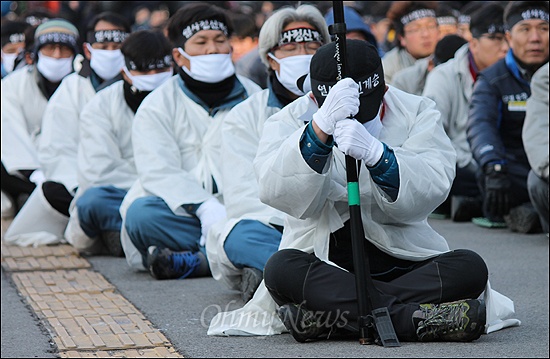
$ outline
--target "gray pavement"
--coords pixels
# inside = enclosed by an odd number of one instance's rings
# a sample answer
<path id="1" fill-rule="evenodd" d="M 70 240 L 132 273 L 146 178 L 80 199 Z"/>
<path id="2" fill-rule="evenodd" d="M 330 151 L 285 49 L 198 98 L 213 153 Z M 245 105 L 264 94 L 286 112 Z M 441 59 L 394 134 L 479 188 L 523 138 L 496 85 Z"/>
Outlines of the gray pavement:
<path id="1" fill-rule="evenodd" d="M 538 357 L 549 358 L 549 239 L 545 234 L 527 235 L 512 233 L 505 229 L 484 229 L 469 223 L 455 223 L 448 220 L 429 220 L 430 224 L 447 239 L 452 249 L 467 248 L 477 251 L 487 262 L 492 288 L 514 300 L 516 313 L 514 317 L 521 320 L 522 325 L 482 336 L 479 340 L 472 343 L 403 343 L 399 348 L 385 348 L 377 346 L 360 346 L 356 340 L 328 341 L 302 344 L 295 342 L 289 334 L 266 337 L 211 337 L 206 335 L 207 325 L 216 312 L 215 307 L 234 309 L 243 305 L 238 292 L 229 290 L 210 278 L 164 281 L 156 281 L 146 273 L 137 273 L 130 270 L 123 258 L 101 257 L 88 257 L 93 267 L 115 285 L 120 293 L 137 307 L 171 342 L 179 353 L 186 357 L 424 357 Z M 2 357 L 53 357 L 48 337 L 29 309 L 25 305 L 3 272 L 2 277 Z"/>

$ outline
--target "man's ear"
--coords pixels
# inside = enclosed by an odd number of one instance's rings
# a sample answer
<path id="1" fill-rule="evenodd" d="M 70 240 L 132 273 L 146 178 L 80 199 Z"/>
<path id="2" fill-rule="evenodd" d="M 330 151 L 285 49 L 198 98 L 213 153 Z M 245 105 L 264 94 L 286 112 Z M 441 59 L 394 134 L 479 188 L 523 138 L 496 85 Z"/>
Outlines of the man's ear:
<path id="1" fill-rule="evenodd" d="M 401 47 L 405 48 L 406 47 L 406 43 L 407 43 L 405 39 L 402 35 L 397 35 L 397 38 L 401 46 Z"/>
<path id="2" fill-rule="evenodd" d="M 34 52 L 26 52 L 25 55 L 25 61 L 27 65 L 30 65 L 34 63 L 35 59 L 36 56 Z"/>
<path id="3" fill-rule="evenodd" d="M 176 67 L 182 67 L 184 66 L 189 69 L 190 67 L 190 61 L 180 53 L 177 47 L 172 49 L 172 54 L 173 60 L 176 65 Z"/>
<path id="4" fill-rule="evenodd" d="M 84 42 L 82 48 L 83 46 L 83 52 L 85 57 L 89 62 L 91 59 L 91 53 L 88 49 L 87 44 L 89 43 Z"/>
<path id="5" fill-rule="evenodd" d="M 127 83 L 131 85 L 133 84 L 131 80 L 127 75 L 124 70 L 121 70 L 120 72 L 123 78 Z"/>

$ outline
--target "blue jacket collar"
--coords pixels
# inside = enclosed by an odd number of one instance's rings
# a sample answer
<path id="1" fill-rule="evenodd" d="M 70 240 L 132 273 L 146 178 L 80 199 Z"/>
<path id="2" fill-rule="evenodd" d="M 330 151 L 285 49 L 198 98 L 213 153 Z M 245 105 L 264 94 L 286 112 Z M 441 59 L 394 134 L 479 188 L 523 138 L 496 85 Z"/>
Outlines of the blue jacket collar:
<path id="1" fill-rule="evenodd" d="M 508 53 L 506 54 L 505 61 L 506 65 L 511 72 L 515 78 L 523 84 L 529 87 L 530 86 L 529 82 L 524 79 L 521 75 L 518 65 L 513 55 L 513 53 L 512 49 L 509 49 Z"/>

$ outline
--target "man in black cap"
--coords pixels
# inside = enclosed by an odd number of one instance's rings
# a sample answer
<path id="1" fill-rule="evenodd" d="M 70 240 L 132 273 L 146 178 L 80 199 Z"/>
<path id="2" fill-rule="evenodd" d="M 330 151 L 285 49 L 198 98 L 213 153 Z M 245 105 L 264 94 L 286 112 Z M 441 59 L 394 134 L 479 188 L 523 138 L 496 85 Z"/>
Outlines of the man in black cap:
<path id="1" fill-rule="evenodd" d="M 482 189 L 484 217 L 473 218 L 475 224 L 489 228 L 507 226 L 511 231 L 523 233 L 541 232 L 541 227 L 537 214 L 530 201 L 527 186 L 527 179 L 530 167 L 522 139 L 522 130 L 525 117 L 526 101 L 531 95 L 530 83 L 532 75 L 549 59 L 549 2 L 533 1 L 511 1 L 504 10 L 504 22 L 507 30 L 505 35 L 510 48 L 505 57 L 481 72 L 477 78 L 473 89 L 467 125 L 467 138 L 474 157 L 479 167 L 478 179 Z"/>
<path id="2" fill-rule="evenodd" d="M 445 239 L 428 225 L 426 218 L 448 195 L 454 177 L 456 154 L 442 126 L 433 100 L 406 93 L 385 84 L 383 67 L 376 48 L 364 41 L 347 40 L 349 77 L 337 82 L 338 66 L 335 57 L 337 43 L 324 44 L 312 58 L 310 75 L 312 92 L 296 100 L 268 119 L 263 134 L 279 133 L 279 137 L 263 135 L 254 164 L 259 183 L 260 197 L 263 202 L 288 214 L 280 248 L 267 262 L 264 272 L 265 287 L 278 307 L 279 319 L 298 342 L 326 337 L 340 327 L 357 334 L 358 306 L 350 237 L 351 229 L 347 187 L 345 154 L 358 161 L 361 212 L 366 250 L 375 287 L 380 293 L 382 302 L 376 305 L 388 308 L 399 341 L 471 341 L 479 338 L 486 326 L 485 301 L 478 299 L 488 283 L 488 271 L 484 260 L 473 251 L 462 249 L 450 251 Z"/>

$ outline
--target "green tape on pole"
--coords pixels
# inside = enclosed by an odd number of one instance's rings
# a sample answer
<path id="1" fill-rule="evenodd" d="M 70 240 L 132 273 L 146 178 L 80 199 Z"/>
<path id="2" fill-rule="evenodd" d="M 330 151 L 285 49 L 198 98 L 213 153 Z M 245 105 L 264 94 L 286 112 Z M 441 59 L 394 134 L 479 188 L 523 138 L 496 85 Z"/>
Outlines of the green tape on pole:
<path id="1" fill-rule="evenodd" d="M 353 205 L 360 205 L 360 200 L 359 187 L 358 182 L 350 182 L 346 185 L 348 185 L 348 202 L 350 206 Z"/>

